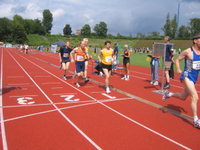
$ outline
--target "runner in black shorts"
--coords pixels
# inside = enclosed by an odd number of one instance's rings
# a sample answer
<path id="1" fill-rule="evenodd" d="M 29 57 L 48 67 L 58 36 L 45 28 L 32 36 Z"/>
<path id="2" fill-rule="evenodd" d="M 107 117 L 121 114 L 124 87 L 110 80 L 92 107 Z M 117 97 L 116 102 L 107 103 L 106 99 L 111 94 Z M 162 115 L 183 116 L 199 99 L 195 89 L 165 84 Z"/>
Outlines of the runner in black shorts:
<path id="1" fill-rule="evenodd" d="M 123 59 L 123 63 L 125 74 L 123 78 L 120 79 L 125 80 L 129 80 L 129 71 L 130 57 L 130 51 L 128 45 L 124 45 L 125 51 L 124 49 L 124 54 L 122 55 Z"/>
<path id="2" fill-rule="evenodd" d="M 64 75 L 63 79 L 66 80 L 66 73 L 68 72 L 70 63 L 70 54 L 72 50 L 70 47 L 70 43 L 71 42 L 67 41 L 65 46 L 60 48 L 59 59 L 60 57 L 60 62 L 62 66 L 62 68 L 64 71 Z"/>

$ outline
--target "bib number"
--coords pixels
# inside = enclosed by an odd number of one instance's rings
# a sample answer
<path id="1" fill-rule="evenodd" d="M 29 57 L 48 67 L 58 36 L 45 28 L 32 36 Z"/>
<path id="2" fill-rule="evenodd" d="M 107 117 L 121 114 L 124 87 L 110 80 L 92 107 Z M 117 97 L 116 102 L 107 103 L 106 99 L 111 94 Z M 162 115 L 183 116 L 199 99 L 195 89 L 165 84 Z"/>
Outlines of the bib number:
<path id="1" fill-rule="evenodd" d="M 113 60 L 111 56 L 107 57 L 105 59 L 107 63 L 113 62 L 111 61 Z"/>
<path id="2" fill-rule="evenodd" d="M 69 54 L 68 53 L 64 53 L 63 56 L 64 57 L 69 57 Z"/>
<path id="3" fill-rule="evenodd" d="M 200 61 L 193 61 L 192 65 L 192 69 L 196 70 L 200 70 Z"/>
<path id="4" fill-rule="evenodd" d="M 84 61 L 84 57 L 82 56 L 77 56 L 77 61 Z"/>

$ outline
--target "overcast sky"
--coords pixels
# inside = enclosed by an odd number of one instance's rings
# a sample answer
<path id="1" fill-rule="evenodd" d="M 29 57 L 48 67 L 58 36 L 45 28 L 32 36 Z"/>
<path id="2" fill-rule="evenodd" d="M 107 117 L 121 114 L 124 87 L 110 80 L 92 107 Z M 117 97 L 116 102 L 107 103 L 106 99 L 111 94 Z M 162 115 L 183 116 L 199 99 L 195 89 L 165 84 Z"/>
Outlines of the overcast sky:
<path id="1" fill-rule="evenodd" d="M 30 19 L 42 19 L 42 13 L 44 9 L 49 9 L 53 15 L 53 24 L 52 33 L 55 34 L 59 33 L 63 33 L 63 29 L 65 24 L 69 24 L 72 28 L 73 32 L 81 28 L 85 24 L 89 24 L 93 30 L 94 25 L 102 21 L 106 22 L 109 30 L 108 33 L 115 34 L 119 33 L 123 35 L 136 35 L 137 32 L 146 33 L 154 31 L 162 32 L 161 28 L 165 24 L 166 18 L 167 13 L 170 13 L 171 19 L 178 11 L 178 2 L 180 1 L 180 18 L 179 25 L 188 25 L 190 19 L 196 17 L 200 18 L 200 0 L 4 0 L 0 0 L 0 17 L 7 17 L 11 19 L 15 14 L 21 15 L 23 18 Z"/>

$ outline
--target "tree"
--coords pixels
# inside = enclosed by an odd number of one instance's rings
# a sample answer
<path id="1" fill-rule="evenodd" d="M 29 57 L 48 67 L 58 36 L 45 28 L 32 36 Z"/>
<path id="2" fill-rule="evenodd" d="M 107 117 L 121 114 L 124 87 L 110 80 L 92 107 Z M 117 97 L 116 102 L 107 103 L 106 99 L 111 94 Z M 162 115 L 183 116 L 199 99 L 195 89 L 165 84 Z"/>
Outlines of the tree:
<path id="1" fill-rule="evenodd" d="M 177 19 L 176 14 L 173 19 L 172 21 L 171 19 L 171 36 L 169 37 L 174 38 L 176 37 L 178 24 L 177 23 Z"/>
<path id="2" fill-rule="evenodd" d="M 160 36 L 160 32 L 153 31 L 155 32 L 150 32 L 148 35 L 149 37 L 154 38 L 159 38 Z"/>
<path id="3" fill-rule="evenodd" d="M 69 24 L 66 24 L 63 30 L 63 34 L 66 36 L 71 35 L 72 31 L 72 30 Z"/>
<path id="4" fill-rule="evenodd" d="M 137 33 L 136 37 L 139 38 L 144 38 L 145 36 L 145 34 L 138 32 L 140 33 Z"/>
<path id="5" fill-rule="evenodd" d="M 183 26 L 180 26 L 178 33 L 178 38 L 184 39 L 188 39 L 190 36 L 190 30 L 188 26 L 187 26 L 181 25 Z"/>
<path id="6" fill-rule="evenodd" d="M 171 33 L 171 27 L 170 14 L 168 13 L 167 15 L 166 22 L 163 28 L 162 29 L 164 32 L 165 37 L 166 36 L 170 36 L 170 38 L 172 34 Z"/>
<path id="7" fill-rule="evenodd" d="M 43 34 L 45 34 L 45 30 L 44 26 L 43 26 L 41 21 L 39 19 L 35 19 L 34 22 L 33 30 L 33 34 L 45 35 Z"/>
<path id="8" fill-rule="evenodd" d="M 91 28 L 89 24 L 85 24 L 82 28 L 81 31 L 81 35 L 90 36 L 91 34 Z"/>
<path id="9" fill-rule="evenodd" d="M 12 21 L 7 18 L 0 18 L 0 41 L 9 42 L 13 41 L 12 40 L 12 35 L 11 37 L 12 29 Z"/>
<path id="10" fill-rule="evenodd" d="M 46 33 L 50 33 L 51 31 L 53 18 L 52 15 L 52 13 L 47 9 L 43 11 L 43 18 L 42 23 L 44 27 Z"/>
<path id="11" fill-rule="evenodd" d="M 104 22 L 100 22 L 100 23 L 95 25 L 94 30 L 97 35 L 102 37 L 106 37 L 107 35 L 108 27 L 107 29 L 107 24 Z"/>
<path id="12" fill-rule="evenodd" d="M 28 41 L 26 33 L 24 28 L 22 24 L 18 23 L 14 23 L 13 25 L 13 29 L 12 33 L 13 37 L 13 41 L 19 44 L 23 44 L 27 42 Z"/>
<path id="13" fill-rule="evenodd" d="M 190 20 L 190 22 L 191 34 L 194 35 L 200 32 L 200 18 L 194 18 Z"/>

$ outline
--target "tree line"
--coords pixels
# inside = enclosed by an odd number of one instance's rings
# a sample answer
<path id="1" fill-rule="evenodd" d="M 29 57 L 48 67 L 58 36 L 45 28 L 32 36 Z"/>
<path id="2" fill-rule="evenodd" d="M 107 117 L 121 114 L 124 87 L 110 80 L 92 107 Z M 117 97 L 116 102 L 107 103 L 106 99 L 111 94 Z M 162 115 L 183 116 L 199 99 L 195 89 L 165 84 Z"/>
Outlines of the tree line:
<path id="1" fill-rule="evenodd" d="M 18 15 L 13 16 L 12 20 L 5 17 L 4 18 L 0 18 L 0 41 L 7 42 L 22 44 L 28 42 L 27 35 L 29 34 L 33 34 L 46 35 L 51 34 L 51 31 L 53 24 L 52 25 L 53 20 L 53 16 L 49 9 L 47 9 L 43 11 L 43 16 L 42 20 L 37 19 L 31 20 L 33 19 L 25 19 Z M 200 18 L 192 18 L 187 26 L 183 25 L 179 26 L 178 28 L 177 18 L 176 14 L 171 20 L 169 12 L 166 17 L 166 21 L 162 28 L 161 29 L 163 30 L 164 34 L 169 36 L 173 39 L 190 39 L 192 35 L 196 34 L 196 33 L 200 32 Z M 131 34 L 128 36 L 124 36 L 119 33 L 115 36 L 112 36 L 114 35 L 106 33 L 108 32 L 108 28 L 106 23 L 102 21 L 97 24 L 93 27 L 93 33 L 91 27 L 89 24 L 85 24 L 80 30 L 80 35 L 90 37 L 90 36 L 97 37 L 118 38 L 122 38 L 126 39 L 133 38 Z M 162 37 L 159 32 L 154 31 L 147 34 L 139 33 L 137 33 L 135 38 L 148 39 L 157 39 L 162 38 Z M 66 24 L 63 29 L 63 35 L 66 36 L 71 36 L 72 34 L 72 29 L 70 25 L 71 24 Z"/>

